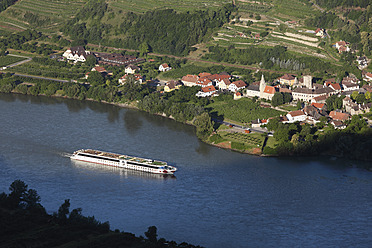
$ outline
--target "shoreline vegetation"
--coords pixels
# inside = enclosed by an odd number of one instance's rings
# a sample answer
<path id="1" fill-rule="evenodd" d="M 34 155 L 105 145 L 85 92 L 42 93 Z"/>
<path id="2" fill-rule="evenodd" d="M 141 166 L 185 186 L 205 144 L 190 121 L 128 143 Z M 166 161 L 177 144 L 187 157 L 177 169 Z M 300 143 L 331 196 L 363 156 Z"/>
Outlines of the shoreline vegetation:
<path id="1" fill-rule="evenodd" d="M 41 199 L 36 190 L 32 189 L 28 189 L 28 185 L 19 179 L 11 183 L 9 189 L 10 193 L 0 193 L 0 235 L 2 242 L 1 247 L 88 247 L 117 247 L 150 248 L 161 248 L 165 247 L 172 248 L 201 248 L 201 246 L 197 246 L 183 242 L 178 244 L 174 241 L 168 241 L 163 238 L 158 238 L 157 229 L 155 226 L 150 226 L 143 236 L 138 237 L 134 234 L 118 230 L 111 230 L 109 222 L 100 222 L 93 216 L 83 216 L 81 207 L 70 211 L 70 200 L 66 199 L 56 212 L 52 214 L 48 214 L 45 208 L 40 203 Z"/>

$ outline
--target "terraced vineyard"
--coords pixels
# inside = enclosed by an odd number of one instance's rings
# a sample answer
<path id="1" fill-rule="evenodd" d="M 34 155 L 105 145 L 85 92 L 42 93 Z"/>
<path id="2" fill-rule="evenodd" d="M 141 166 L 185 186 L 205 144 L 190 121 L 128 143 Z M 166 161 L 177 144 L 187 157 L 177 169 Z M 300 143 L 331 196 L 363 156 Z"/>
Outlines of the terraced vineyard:
<path id="1" fill-rule="evenodd" d="M 0 13 L 0 30 L 17 31 L 21 31 L 30 28 L 35 28 L 39 31 L 47 33 L 53 33 L 59 30 L 60 26 L 67 20 L 73 17 L 76 13 L 86 2 L 86 0 L 78 0 L 74 1 L 70 0 L 50 0 L 46 1 L 40 0 L 22 0 L 11 6 L 6 10 Z"/>
<path id="2" fill-rule="evenodd" d="M 208 8 L 208 9 L 220 6 L 226 3 L 232 3 L 228 0 L 187 0 L 189 1 L 181 0 L 175 0 L 171 1 L 165 0 L 144 0 L 140 1 L 134 0 L 109 0 L 109 6 L 114 9 L 125 11 L 131 11 L 139 13 L 143 13 L 150 10 L 165 8 L 170 8 L 174 9 L 178 11 L 187 11 L 204 8 Z"/>

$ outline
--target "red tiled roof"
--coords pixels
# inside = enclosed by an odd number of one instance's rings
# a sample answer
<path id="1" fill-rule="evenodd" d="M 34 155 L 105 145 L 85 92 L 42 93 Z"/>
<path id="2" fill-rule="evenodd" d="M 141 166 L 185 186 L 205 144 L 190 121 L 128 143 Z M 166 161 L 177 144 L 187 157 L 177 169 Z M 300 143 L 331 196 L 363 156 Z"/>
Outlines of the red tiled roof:
<path id="1" fill-rule="evenodd" d="M 372 78 L 372 73 L 368 72 L 364 75 L 366 75 L 368 77 Z"/>
<path id="2" fill-rule="evenodd" d="M 164 68 L 168 68 L 170 66 L 166 63 L 164 63 L 160 65 Z"/>
<path id="3" fill-rule="evenodd" d="M 188 75 L 182 77 L 182 81 L 191 82 L 196 83 L 198 81 L 199 77 L 196 75 L 192 75 L 188 74 Z"/>
<path id="4" fill-rule="evenodd" d="M 321 96 L 316 97 L 312 98 L 316 101 L 320 101 L 325 100 L 329 97 L 325 95 L 323 95 Z"/>
<path id="5" fill-rule="evenodd" d="M 231 84 L 230 80 L 228 79 L 222 79 L 224 80 L 220 80 L 222 81 L 226 84 L 224 85 L 228 85 L 227 86 Z"/>
<path id="6" fill-rule="evenodd" d="M 303 111 L 301 110 L 296 110 L 298 111 L 294 111 L 287 113 L 293 117 L 298 116 L 305 115 Z"/>
<path id="7" fill-rule="evenodd" d="M 320 103 L 312 103 L 311 105 L 319 109 L 322 109 L 325 105 L 326 104 Z"/>
<path id="8" fill-rule="evenodd" d="M 238 96 L 239 96 L 243 95 L 239 92 L 234 93 Z"/>
<path id="9" fill-rule="evenodd" d="M 203 86 L 202 91 L 206 93 L 214 91 L 216 91 L 215 87 L 213 85 L 211 86 L 204 87 Z"/>
<path id="10" fill-rule="evenodd" d="M 199 73 L 199 77 L 204 77 L 212 75 L 211 73 L 203 72 L 201 73 Z"/>
<path id="11" fill-rule="evenodd" d="M 264 93 L 273 94 L 277 91 L 276 90 L 275 87 L 271 86 L 265 86 Z"/>
<path id="12" fill-rule="evenodd" d="M 104 72 L 107 70 L 105 68 L 100 66 L 97 66 L 93 68 L 95 71 L 100 72 Z"/>
<path id="13" fill-rule="evenodd" d="M 331 111 L 329 115 L 332 119 L 341 121 L 345 121 L 345 120 L 349 119 L 350 115 L 346 113 L 343 113 L 335 111 Z"/>
<path id="14" fill-rule="evenodd" d="M 292 91 L 290 89 L 286 88 L 279 88 L 279 92 L 288 93 L 292 93 Z"/>
<path id="15" fill-rule="evenodd" d="M 335 90 L 341 90 L 341 88 L 340 84 L 336 83 L 330 83 L 327 85 Z"/>
<path id="16" fill-rule="evenodd" d="M 239 88 L 247 86 L 247 84 L 243 81 L 241 80 L 236 81 L 231 83 L 234 84 Z"/>

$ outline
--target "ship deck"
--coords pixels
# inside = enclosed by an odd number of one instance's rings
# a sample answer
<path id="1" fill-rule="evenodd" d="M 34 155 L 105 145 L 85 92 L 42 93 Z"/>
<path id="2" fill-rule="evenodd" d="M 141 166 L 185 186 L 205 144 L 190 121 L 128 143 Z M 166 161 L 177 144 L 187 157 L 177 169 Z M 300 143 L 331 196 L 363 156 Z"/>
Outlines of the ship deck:
<path id="1" fill-rule="evenodd" d="M 87 149 L 82 151 L 85 153 L 86 153 L 94 155 L 108 157 L 118 159 L 124 159 L 124 160 L 136 162 L 143 163 L 151 165 L 167 165 L 167 163 L 162 161 L 155 160 L 142 158 L 132 156 L 124 155 L 117 154 L 113 153 L 99 151 L 97 150 Z"/>

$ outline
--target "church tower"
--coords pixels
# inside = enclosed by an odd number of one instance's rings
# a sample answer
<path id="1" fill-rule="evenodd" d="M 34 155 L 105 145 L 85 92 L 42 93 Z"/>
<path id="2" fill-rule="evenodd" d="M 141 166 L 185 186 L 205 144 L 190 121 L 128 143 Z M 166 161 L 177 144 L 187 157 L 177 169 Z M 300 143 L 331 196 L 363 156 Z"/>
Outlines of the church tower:
<path id="1" fill-rule="evenodd" d="M 264 76 L 262 73 L 262 75 L 259 88 L 260 92 L 260 98 L 263 98 L 264 92 L 266 85 L 265 78 L 264 80 Z"/>

